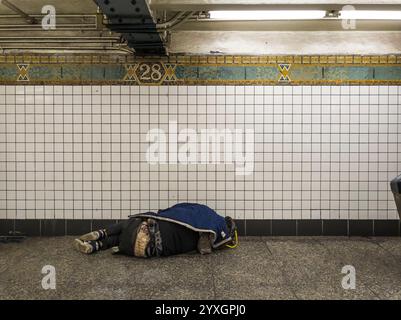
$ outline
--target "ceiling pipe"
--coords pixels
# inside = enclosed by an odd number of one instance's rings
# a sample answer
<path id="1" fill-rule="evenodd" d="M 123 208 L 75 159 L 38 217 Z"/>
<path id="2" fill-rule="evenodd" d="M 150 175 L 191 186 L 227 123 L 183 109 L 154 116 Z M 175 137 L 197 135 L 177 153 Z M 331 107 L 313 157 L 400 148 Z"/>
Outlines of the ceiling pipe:
<path id="1" fill-rule="evenodd" d="M 167 31 L 172 30 L 188 21 L 191 17 L 194 17 L 192 16 L 198 12 L 193 11 L 195 12 L 188 12 L 186 16 L 182 19 L 173 25 L 172 25 L 164 30 Z M 163 30 L 158 30 L 161 31 Z"/>
<path id="2" fill-rule="evenodd" d="M 30 43 L 34 44 L 39 43 L 60 43 L 58 44 L 67 43 L 72 43 L 70 42 L 76 43 L 80 43 L 84 44 L 89 43 L 98 43 L 102 44 L 107 43 L 113 44 L 114 43 L 118 43 L 118 40 L 81 40 L 73 39 L 67 40 L 69 39 L 63 40 L 45 40 L 47 39 L 39 40 L 24 39 L 16 40 L 4 40 L 0 39 L 0 44 L 13 43 L 21 43 L 23 44 Z"/>
<path id="3" fill-rule="evenodd" d="M 178 12 L 174 17 L 167 21 L 162 23 L 156 24 L 156 28 L 166 28 L 170 27 L 170 26 L 178 21 L 186 12 L 184 11 L 182 12 Z"/>
<path id="4" fill-rule="evenodd" d="M 95 31 L 99 29 L 97 29 L 92 27 L 88 27 L 84 25 L 82 26 L 63 26 L 57 25 L 57 31 L 82 31 L 80 30 L 87 31 Z M 14 26 L 2 25 L 0 23 L 0 31 L 41 31 L 42 29 L 38 27 L 39 28 L 30 28 Z M 54 29 L 50 31 L 54 32 Z M 107 30 L 105 29 L 105 31 L 109 31 Z"/>
<path id="5" fill-rule="evenodd" d="M 0 3 L 7 7 L 11 10 L 17 13 L 22 17 L 29 23 L 32 24 L 36 24 L 37 22 L 37 20 L 33 17 L 30 16 L 26 13 L 7 0 L 1 0 Z"/>
<path id="6" fill-rule="evenodd" d="M 17 40 L 15 41 L 22 40 L 57 40 L 61 41 L 68 40 L 103 40 L 105 41 L 118 40 L 121 38 L 119 37 L 93 37 L 77 36 L 57 37 L 43 37 L 39 36 L 29 37 L 14 37 L 0 36 L 0 40 Z"/>
<path id="7" fill-rule="evenodd" d="M 110 51 L 116 52 L 114 51 L 119 51 L 131 54 L 133 53 L 133 51 L 127 48 L 113 47 L 67 47 L 69 48 L 63 47 L 58 47 L 56 46 L 52 47 L 48 46 L 44 47 L 22 47 L 24 48 L 18 47 L 13 47 L 9 46 L 11 47 L 0 47 L 0 52 L 5 53 L 5 52 L 18 51 L 26 52 L 26 50 L 39 51 L 42 53 L 51 51 L 52 50 L 57 50 L 58 52 L 63 51 L 80 51 L 78 52 L 87 51 L 92 51 L 96 52 L 103 51 L 105 52 Z"/>
<path id="8" fill-rule="evenodd" d="M 58 20 L 57 30 L 70 30 L 74 29 L 74 28 L 78 30 L 82 29 L 89 30 L 98 30 L 97 17 L 96 15 L 85 15 L 77 14 L 79 15 L 67 14 L 61 14 L 57 15 Z M 24 24 L 19 23 L 17 19 L 22 16 L 16 15 L 0 15 L 0 22 L 6 22 L 4 23 L 0 23 L 0 30 L 14 31 L 21 30 L 27 31 L 42 30 L 42 26 L 39 24 L 31 24 L 29 27 Z M 42 15 L 31 15 L 30 18 L 37 20 L 42 18 Z M 10 19 L 14 23 L 7 23 Z M 64 22 L 60 24 L 60 20 L 64 20 Z M 1 2 L 2 3 L 4 3 L 4 0 Z"/>

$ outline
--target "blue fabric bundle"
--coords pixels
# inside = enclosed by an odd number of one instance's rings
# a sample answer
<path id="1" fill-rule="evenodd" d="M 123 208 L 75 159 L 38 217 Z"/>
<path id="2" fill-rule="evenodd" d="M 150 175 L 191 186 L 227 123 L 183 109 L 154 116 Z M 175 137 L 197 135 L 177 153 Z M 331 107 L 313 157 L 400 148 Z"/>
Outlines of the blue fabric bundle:
<path id="1" fill-rule="evenodd" d="M 179 203 L 169 208 L 160 210 L 156 213 L 151 212 L 132 215 L 129 217 L 153 218 L 155 219 L 173 222 L 187 227 L 198 232 L 211 232 L 214 236 L 213 247 L 215 248 L 223 244 L 232 240 L 227 227 L 225 219 L 210 208 L 205 205 L 194 203 Z"/>

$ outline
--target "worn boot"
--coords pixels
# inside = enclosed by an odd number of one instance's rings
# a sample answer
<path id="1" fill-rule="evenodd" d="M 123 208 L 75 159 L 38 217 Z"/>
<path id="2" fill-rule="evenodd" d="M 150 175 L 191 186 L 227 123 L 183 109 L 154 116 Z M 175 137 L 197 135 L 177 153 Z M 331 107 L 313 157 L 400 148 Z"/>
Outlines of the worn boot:
<path id="1" fill-rule="evenodd" d="M 197 247 L 198 251 L 203 255 L 206 254 L 210 254 L 212 251 L 212 247 L 213 235 L 212 233 L 204 232 L 205 233 L 200 233 L 200 234 Z"/>
<path id="2" fill-rule="evenodd" d="M 229 235 L 232 239 L 233 238 L 235 237 L 235 233 L 237 229 L 237 227 L 234 221 L 231 217 L 227 216 L 226 215 L 225 219 L 228 231 L 229 231 Z"/>
<path id="3" fill-rule="evenodd" d="M 74 242 L 75 249 L 80 252 L 86 254 L 90 254 L 95 252 L 101 250 L 102 246 L 102 242 L 100 241 L 83 241 L 79 239 L 75 239 Z"/>
<path id="4" fill-rule="evenodd" d="M 89 233 L 82 235 L 79 239 L 83 241 L 92 241 L 103 240 L 107 235 L 106 230 L 104 229 L 100 229 L 102 230 L 93 231 Z"/>

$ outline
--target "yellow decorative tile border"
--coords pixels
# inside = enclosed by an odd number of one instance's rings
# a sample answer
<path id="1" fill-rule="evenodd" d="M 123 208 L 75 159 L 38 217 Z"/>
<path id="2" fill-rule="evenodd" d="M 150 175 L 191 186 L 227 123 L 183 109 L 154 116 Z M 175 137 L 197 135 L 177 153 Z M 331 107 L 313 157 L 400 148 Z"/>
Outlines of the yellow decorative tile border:
<path id="1" fill-rule="evenodd" d="M 52 64 L 66 63 L 77 64 L 126 64 L 141 61 L 160 61 L 179 64 L 204 65 L 271 65 L 280 63 L 301 64 L 392 64 L 401 64 L 401 55 L 368 55 L 364 56 L 358 55 L 315 55 L 251 56 L 219 55 L 180 55 L 160 56 L 142 56 L 120 55 L 111 55 L 107 54 L 103 55 L 91 54 L 39 54 L 16 54 L 14 55 L 0 55 L 0 64 L 6 63 L 7 64 L 13 63 Z"/>

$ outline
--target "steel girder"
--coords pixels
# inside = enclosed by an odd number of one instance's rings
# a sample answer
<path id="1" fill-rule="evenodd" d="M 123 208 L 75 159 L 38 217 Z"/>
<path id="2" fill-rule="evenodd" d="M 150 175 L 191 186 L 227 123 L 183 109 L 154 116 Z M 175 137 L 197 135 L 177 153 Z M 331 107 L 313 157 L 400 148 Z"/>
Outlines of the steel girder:
<path id="1" fill-rule="evenodd" d="M 136 53 L 143 55 L 166 54 L 165 46 L 159 33 L 156 28 L 156 24 L 152 16 L 146 0 L 95 0 L 96 3 L 107 18 L 108 22 L 107 26 L 111 30 L 120 33 L 127 42 L 129 47 L 135 50 Z"/>

